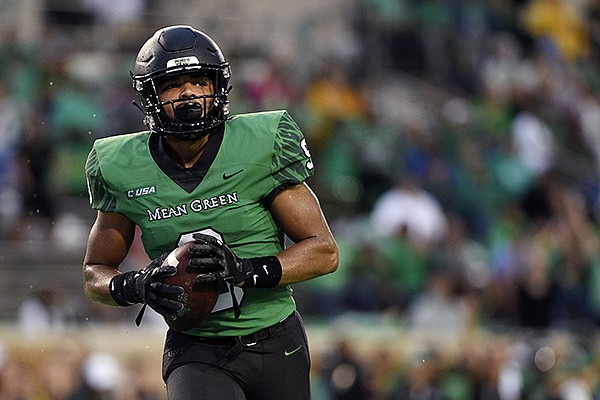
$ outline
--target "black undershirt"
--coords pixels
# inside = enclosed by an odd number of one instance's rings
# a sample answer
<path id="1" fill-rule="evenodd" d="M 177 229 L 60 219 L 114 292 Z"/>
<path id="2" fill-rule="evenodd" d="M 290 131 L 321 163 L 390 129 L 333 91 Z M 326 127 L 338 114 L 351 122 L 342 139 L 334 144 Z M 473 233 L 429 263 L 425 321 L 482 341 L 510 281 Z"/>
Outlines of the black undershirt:
<path id="1" fill-rule="evenodd" d="M 205 149 L 196 163 L 191 168 L 183 168 L 176 164 L 169 156 L 164 147 L 162 136 L 157 134 L 151 134 L 149 145 L 150 152 L 154 160 L 162 171 L 187 192 L 190 193 L 198 186 L 215 159 L 223 139 L 224 126 L 219 126 L 214 131 L 209 134 L 209 139 Z"/>

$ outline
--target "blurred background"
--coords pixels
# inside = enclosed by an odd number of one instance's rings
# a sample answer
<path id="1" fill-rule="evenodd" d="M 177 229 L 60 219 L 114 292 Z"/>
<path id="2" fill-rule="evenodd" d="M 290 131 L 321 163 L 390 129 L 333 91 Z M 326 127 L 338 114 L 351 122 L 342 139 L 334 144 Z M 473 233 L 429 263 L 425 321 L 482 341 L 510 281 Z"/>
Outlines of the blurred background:
<path id="1" fill-rule="evenodd" d="M 312 350 L 314 399 L 589 400 L 600 398 L 600 241 L 597 233 L 600 221 L 600 2 L 593 0 L 306 0 L 294 3 L 274 0 L 167 1 L 149 0 L 0 0 L 0 400 L 165 399 L 159 364 L 166 325 L 154 314 L 147 315 L 141 328 L 132 324 L 137 308 L 117 309 L 93 305 L 82 294 L 81 264 L 87 235 L 96 214 L 89 209 L 83 165 L 93 139 L 143 129 L 141 112 L 130 104 L 134 97 L 129 74 L 139 47 L 158 28 L 172 24 L 189 24 L 206 32 L 219 43 L 233 69 L 232 111 L 236 113 L 287 108 L 305 133 L 316 165 L 316 175 L 309 183 L 318 195 L 341 249 L 341 266 L 335 274 L 293 286 L 299 309 L 304 314 Z M 148 262 L 138 239 L 123 268 L 139 268 Z"/>

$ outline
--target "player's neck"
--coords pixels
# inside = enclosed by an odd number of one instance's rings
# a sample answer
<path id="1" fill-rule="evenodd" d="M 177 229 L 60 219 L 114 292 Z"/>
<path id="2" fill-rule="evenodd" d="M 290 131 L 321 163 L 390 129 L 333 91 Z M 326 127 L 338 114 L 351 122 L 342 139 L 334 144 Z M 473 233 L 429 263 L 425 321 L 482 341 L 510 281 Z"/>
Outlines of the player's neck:
<path id="1" fill-rule="evenodd" d="M 203 153 L 208 143 L 209 135 L 207 135 L 196 141 L 186 141 L 178 140 L 172 137 L 163 137 L 163 145 L 170 158 L 181 168 L 190 168 L 196 163 Z"/>

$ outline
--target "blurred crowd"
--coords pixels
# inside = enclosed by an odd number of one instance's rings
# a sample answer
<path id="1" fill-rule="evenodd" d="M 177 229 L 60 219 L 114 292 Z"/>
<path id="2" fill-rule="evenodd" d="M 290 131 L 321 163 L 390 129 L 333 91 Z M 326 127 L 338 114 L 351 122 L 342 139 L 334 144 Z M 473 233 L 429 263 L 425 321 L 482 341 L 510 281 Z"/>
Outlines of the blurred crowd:
<path id="1" fill-rule="evenodd" d="M 338 273 L 295 286 L 298 306 L 310 323 L 327 323 L 351 314 L 395 321 L 400 336 L 418 337 L 422 346 L 398 355 L 381 341 L 365 352 L 351 338 L 338 340 L 314 354 L 315 399 L 453 399 L 496 400 L 543 399 L 563 400 L 600 398 L 600 355 L 597 342 L 600 317 L 600 3 L 590 0 L 421 0 L 361 0 L 344 12 L 344 28 L 315 54 L 301 53 L 312 46 L 262 53 L 231 42 L 223 27 L 224 49 L 234 68 L 233 113 L 286 107 L 305 132 L 318 172 L 310 183 L 318 195 L 341 248 L 341 265 Z M 58 239 L 69 235 L 57 223 L 66 213 L 60 203 L 66 196 L 86 202 L 83 164 L 93 138 L 143 129 L 140 112 L 130 105 L 133 97 L 128 74 L 138 44 L 130 36 L 99 55 L 82 48 L 57 15 L 62 24 L 48 25 L 40 43 L 26 43 L 10 32 L 0 38 L 0 233 L 5 240 Z M 24 366 L 6 357 L 0 370 L 0 399 L 72 399 L 64 394 L 11 394 L 12 375 Z M 57 305 L 42 295 L 23 304 L 21 321 L 44 321 L 34 316 Z M 91 13 L 77 23 L 95 21 Z M 150 33 L 142 30 L 139 43 Z"/>
<path id="2" fill-rule="evenodd" d="M 0 376 L 0 398 L 5 399 L 32 400 L 54 399 L 75 400 L 109 400 L 113 399 L 134 400 L 161 400 L 166 398 L 160 376 L 160 372 L 155 365 L 160 362 L 160 347 L 155 347 L 156 354 L 152 356 L 133 351 L 117 356 L 112 352 L 82 345 L 71 337 L 64 337 L 60 341 L 56 335 L 53 343 L 47 338 L 43 341 L 38 342 L 38 348 L 21 344 L 8 348 L 2 347 L 0 353 L 2 368 Z"/>

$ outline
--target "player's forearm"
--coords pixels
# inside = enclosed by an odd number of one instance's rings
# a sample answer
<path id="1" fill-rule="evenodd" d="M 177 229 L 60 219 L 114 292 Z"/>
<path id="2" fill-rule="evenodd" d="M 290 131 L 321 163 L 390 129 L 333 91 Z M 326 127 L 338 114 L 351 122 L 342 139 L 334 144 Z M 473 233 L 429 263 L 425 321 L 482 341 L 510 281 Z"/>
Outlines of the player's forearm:
<path id="1" fill-rule="evenodd" d="M 93 264 L 84 264 L 83 268 L 84 288 L 84 292 L 87 298 L 94 302 L 112 306 L 117 306 L 109 291 L 109 285 L 112 277 L 119 273 L 118 271 L 111 267 L 105 265 Z"/>
<path id="2" fill-rule="evenodd" d="M 333 237 L 322 238 L 320 237 L 312 237 L 303 240 L 289 247 L 277 256 L 281 262 L 282 268 L 282 277 L 279 284 L 284 285 L 296 283 L 312 279 L 327 274 L 331 273 L 337 270 L 339 259 L 338 247 Z"/>

